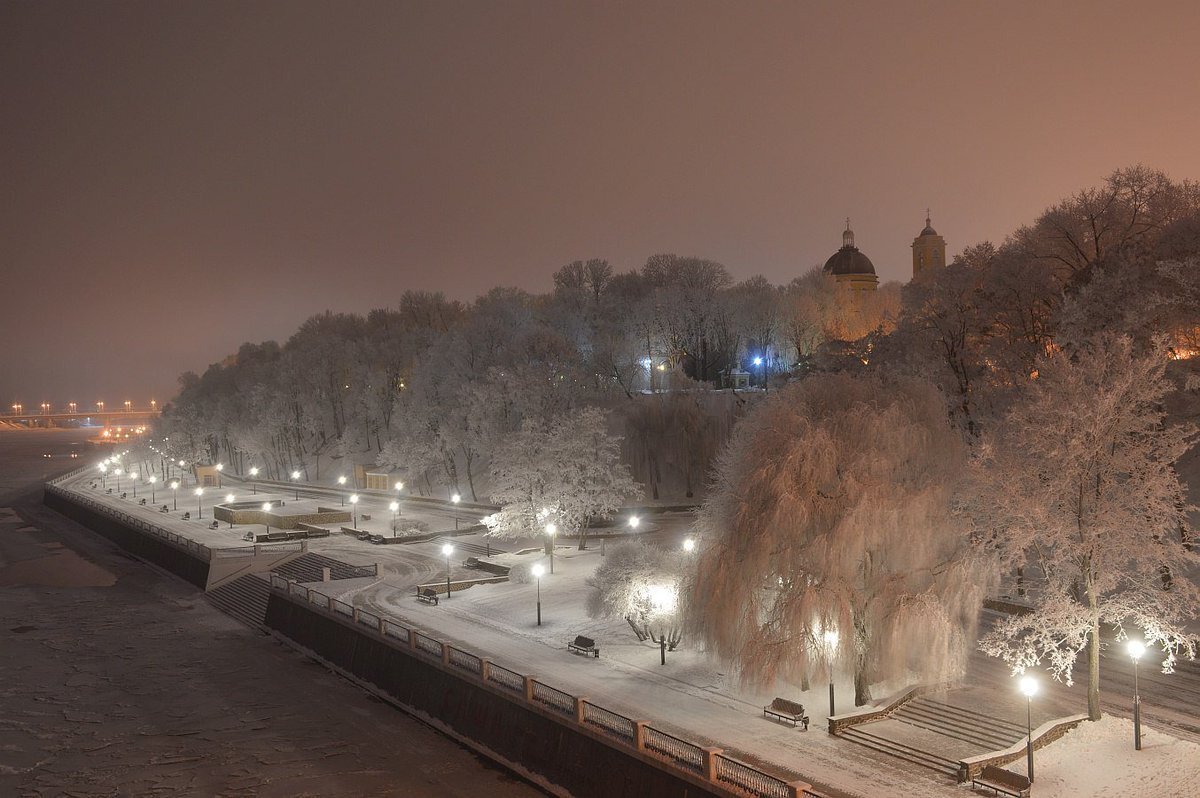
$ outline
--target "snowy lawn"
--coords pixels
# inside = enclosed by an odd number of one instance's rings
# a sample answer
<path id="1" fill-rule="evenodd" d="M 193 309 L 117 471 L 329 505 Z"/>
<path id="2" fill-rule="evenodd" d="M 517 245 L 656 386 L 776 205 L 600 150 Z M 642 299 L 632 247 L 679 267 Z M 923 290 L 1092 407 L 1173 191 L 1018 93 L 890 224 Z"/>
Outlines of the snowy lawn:
<path id="1" fill-rule="evenodd" d="M 1031 793 L 1038 798 L 1078 798 L 1082 796 L 1142 796 L 1158 798 L 1191 798 L 1200 793 L 1200 745 L 1186 741 L 1143 727 L 1143 751 L 1133 750 L 1133 721 L 1108 715 L 1098 722 L 1085 722 L 1058 741 L 1035 753 L 1035 782 Z M 1022 759 L 1006 767 L 1011 771 L 1025 775 L 1026 762 Z"/>

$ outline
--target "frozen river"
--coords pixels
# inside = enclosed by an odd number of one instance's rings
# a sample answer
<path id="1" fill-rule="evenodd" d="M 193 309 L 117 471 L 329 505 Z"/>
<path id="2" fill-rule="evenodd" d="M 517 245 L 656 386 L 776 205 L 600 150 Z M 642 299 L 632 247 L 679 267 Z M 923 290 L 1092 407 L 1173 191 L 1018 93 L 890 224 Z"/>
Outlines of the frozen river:
<path id="1" fill-rule="evenodd" d="M 267 637 L 252 632 L 212 608 L 194 588 L 128 557 L 102 538 L 40 506 L 42 479 L 88 461 L 68 458 L 73 449 L 86 459 L 85 435 L 77 431 L 0 431 L 0 707 L 0 795 L 130 796 L 171 794 L 190 796 L 535 796 L 544 794 Z"/>

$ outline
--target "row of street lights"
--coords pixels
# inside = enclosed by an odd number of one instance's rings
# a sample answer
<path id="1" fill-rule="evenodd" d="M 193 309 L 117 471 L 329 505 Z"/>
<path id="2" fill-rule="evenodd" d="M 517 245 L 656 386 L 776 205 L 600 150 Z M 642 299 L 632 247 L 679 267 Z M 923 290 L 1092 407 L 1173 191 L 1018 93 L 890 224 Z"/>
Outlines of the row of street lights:
<path id="1" fill-rule="evenodd" d="M 39 406 L 42 414 L 46 415 L 50 414 L 53 409 L 52 403 L 48 402 L 42 402 Z M 77 402 L 72 401 L 67 403 L 67 413 L 73 415 L 78 414 L 78 406 Z M 23 403 L 15 403 L 11 405 L 12 415 L 23 415 Z M 124 402 L 124 410 L 131 413 L 133 409 L 132 403 L 129 399 Z M 97 412 L 102 413 L 106 404 L 102 401 L 96 401 Z M 152 412 L 157 412 L 157 404 L 156 400 L 150 400 L 150 408 Z"/>

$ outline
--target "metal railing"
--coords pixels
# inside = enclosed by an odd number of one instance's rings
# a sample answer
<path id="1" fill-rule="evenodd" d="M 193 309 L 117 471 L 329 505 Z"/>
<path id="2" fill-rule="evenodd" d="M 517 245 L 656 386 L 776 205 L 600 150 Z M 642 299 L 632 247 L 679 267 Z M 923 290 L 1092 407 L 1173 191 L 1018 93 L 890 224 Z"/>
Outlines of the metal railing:
<path id="1" fill-rule="evenodd" d="M 603 708 L 590 702 L 584 701 L 583 712 L 583 720 L 586 725 L 592 726 L 609 735 L 625 741 L 630 744 L 635 744 L 636 740 L 635 725 L 634 721 L 627 717 Z"/>
<path id="2" fill-rule="evenodd" d="M 580 722 L 585 726 L 599 732 L 613 744 L 647 754 L 696 778 L 719 787 L 731 794 L 761 798 L 821 798 L 821 794 L 807 785 L 789 782 L 751 765 L 725 755 L 718 749 L 709 749 L 583 699 L 490 661 L 485 669 L 482 657 L 448 644 L 399 622 L 350 605 L 273 574 L 271 580 L 272 588 L 328 613 L 329 617 L 351 623 L 356 615 L 358 623 L 407 651 L 415 651 L 446 664 L 456 672 L 468 674 L 513 700 L 540 708 L 564 723 Z M 314 595 L 322 596 L 324 602 L 315 600 Z"/>
<path id="3" fill-rule="evenodd" d="M 532 689 L 532 697 L 534 701 L 569 716 L 574 717 L 576 698 L 570 694 L 552 687 L 534 679 Z"/>
<path id="4" fill-rule="evenodd" d="M 650 726 L 645 726 L 643 739 L 646 750 L 665 758 L 669 760 L 677 766 L 698 773 L 704 773 L 704 751 L 700 746 Z"/>
<path id="5" fill-rule="evenodd" d="M 731 785 L 752 795 L 764 798 L 790 798 L 793 794 L 787 782 L 746 764 L 718 753 L 716 768 L 717 780 Z"/>
<path id="6" fill-rule="evenodd" d="M 451 665 L 460 669 L 480 676 L 482 672 L 482 662 L 480 657 L 452 646 L 448 646 L 447 662 Z"/>

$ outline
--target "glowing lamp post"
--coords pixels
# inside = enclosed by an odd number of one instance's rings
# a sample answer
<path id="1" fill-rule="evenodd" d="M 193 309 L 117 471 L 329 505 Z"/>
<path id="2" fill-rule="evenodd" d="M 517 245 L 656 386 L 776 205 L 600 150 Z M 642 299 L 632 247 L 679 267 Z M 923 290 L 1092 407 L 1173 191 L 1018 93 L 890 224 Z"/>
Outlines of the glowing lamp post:
<path id="1" fill-rule="evenodd" d="M 266 531 L 266 533 L 269 537 L 270 531 L 270 517 L 269 513 L 272 508 L 270 501 L 262 504 L 262 509 Z"/>
<path id="2" fill-rule="evenodd" d="M 301 475 L 300 471 L 296 470 L 291 473 L 292 480 L 296 483 L 295 492 L 295 497 L 298 502 L 299 496 L 299 490 L 298 492 L 299 480 Z"/>
<path id="3" fill-rule="evenodd" d="M 545 531 L 549 540 L 549 551 L 550 573 L 554 574 L 554 538 L 557 532 L 557 526 L 553 523 L 548 523 L 545 528 Z"/>
<path id="4" fill-rule="evenodd" d="M 685 539 L 682 543 L 682 548 L 685 553 L 690 554 L 694 552 L 696 547 L 696 541 L 691 537 Z"/>
<path id="5" fill-rule="evenodd" d="M 827 657 L 829 661 L 830 672 L 829 693 L 829 713 L 830 717 L 835 716 L 835 690 L 833 674 L 833 661 L 837 648 L 839 637 L 837 630 L 826 630 L 823 635 L 823 640 L 827 649 Z"/>
<path id="6" fill-rule="evenodd" d="M 389 508 L 392 513 L 392 525 L 393 537 L 396 537 L 397 514 L 399 507 L 399 503 L 395 501 L 390 503 Z"/>
<path id="7" fill-rule="evenodd" d="M 136 500 L 137 496 L 137 492 L 136 492 L 139 476 L 138 472 L 131 472 L 130 475 L 133 487 L 133 496 Z"/>
<path id="8" fill-rule="evenodd" d="M 151 505 L 156 504 L 156 499 L 155 486 L 157 481 L 157 477 L 153 475 L 147 478 L 152 490 Z"/>
<path id="9" fill-rule="evenodd" d="M 629 518 L 628 523 L 629 529 L 636 531 L 640 524 L 640 517 L 634 515 Z"/>
<path id="10" fill-rule="evenodd" d="M 225 501 L 227 505 L 231 505 L 235 499 L 234 494 L 230 493 L 225 496 Z M 229 510 L 230 514 L 229 524 L 229 528 L 232 529 L 233 527 L 233 520 L 232 509 L 230 506 Z"/>
<path id="11" fill-rule="evenodd" d="M 539 563 L 532 565 L 531 574 L 535 577 L 537 585 L 537 600 L 536 604 L 537 612 L 537 625 L 541 626 L 541 612 L 540 589 L 541 578 L 545 573 L 545 568 Z"/>
<path id="12" fill-rule="evenodd" d="M 451 562 L 450 558 L 455 547 L 451 544 L 447 543 L 442 546 L 442 554 L 446 557 L 447 569 L 447 575 L 446 579 L 447 589 L 447 598 L 450 598 L 451 588 Z"/>
<path id="13" fill-rule="evenodd" d="M 458 530 L 459 528 L 459 519 L 457 513 L 457 506 L 461 500 L 460 494 L 454 493 L 451 497 L 451 501 L 454 506 L 455 504 L 454 513 L 455 529 Z"/>
<path id="14" fill-rule="evenodd" d="M 256 481 L 259 471 L 258 467 L 251 467 L 249 470 L 249 474 L 251 478 L 252 490 L 252 494 L 257 494 L 256 486 Z"/>
<path id="15" fill-rule="evenodd" d="M 665 622 L 661 621 L 665 615 L 675 610 L 677 600 L 675 587 L 671 585 L 652 585 L 647 588 L 649 602 L 660 619 L 659 632 L 660 664 L 665 666 L 667 645 Z"/>
<path id="16" fill-rule="evenodd" d="M 198 505 L 198 511 L 197 518 L 202 518 L 202 503 L 203 487 L 197 487 L 194 491 L 195 496 L 196 494 Z"/>
<path id="17" fill-rule="evenodd" d="M 1141 750 L 1140 697 L 1138 686 L 1138 666 L 1140 657 L 1145 653 L 1145 645 L 1138 641 L 1130 640 L 1127 644 L 1127 651 L 1132 660 L 1134 668 L 1134 744 L 1135 750 Z"/>
<path id="18" fill-rule="evenodd" d="M 102 488 L 106 488 L 106 479 L 108 468 L 106 463 L 102 463 L 99 468 L 101 474 L 102 482 Z"/>
<path id="19" fill-rule="evenodd" d="M 222 480 L 223 464 L 219 463 L 215 466 L 218 477 L 218 489 L 223 488 Z"/>
<path id="20" fill-rule="evenodd" d="M 1031 784 L 1034 780 L 1034 767 L 1031 725 L 1031 707 L 1032 697 L 1038 692 L 1038 681 L 1032 677 L 1026 676 L 1020 680 L 1020 691 L 1027 697 L 1027 775 Z"/>
<path id="21" fill-rule="evenodd" d="M 177 491 L 179 487 L 180 483 L 177 481 L 172 481 L 169 486 L 173 493 L 173 508 L 176 512 L 178 510 L 177 501 Z"/>
<path id="22" fill-rule="evenodd" d="M 352 507 L 352 513 L 353 517 L 352 524 L 352 528 L 357 528 L 357 504 L 359 500 L 359 496 L 356 493 L 348 497 Z"/>
<path id="23" fill-rule="evenodd" d="M 348 479 L 343 475 L 339 475 L 337 479 L 339 486 L 344 487 Z M 340 497 L 341 506 L 345 505 L 345 493 L 340 493 L 339 499 Z"/>
<path id="24" fill-rule="evenodd" d="M 120 477 L 124 471 L 120 468 L 114 468 L 114 474 L 116 478 L 116 488 L 118 495 L 120 492 Z"/>

